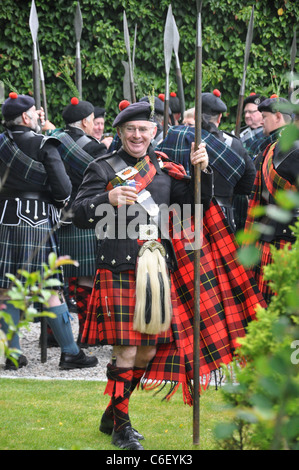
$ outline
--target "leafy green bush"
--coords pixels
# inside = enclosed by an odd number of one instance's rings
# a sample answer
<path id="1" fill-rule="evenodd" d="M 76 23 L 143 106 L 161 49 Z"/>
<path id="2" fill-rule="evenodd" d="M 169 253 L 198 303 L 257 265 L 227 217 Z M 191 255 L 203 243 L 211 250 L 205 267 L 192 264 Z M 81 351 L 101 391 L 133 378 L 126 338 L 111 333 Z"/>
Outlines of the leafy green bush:
<path id="1" fill-rule="evenodd" d="M 211 91 L 217 87 L 222 91 L 222 97 L 229 109 L 227 116 L 223 120 L 223 127 L 234 129 L 237 104 L 243 69 L 243 60 L 247 28 L 252 6 L 255 5 L 255 29 L 247 75 L 246 94 L 255 91 L 269 95 L 275 92 L 288 96 L 288 80 L 286 76 L 290 69 L 290 49 L 292 42 L 294 25 L 299 13 L 299 6 L 297 0 L 264 0 L 247 2 L 235 0 L 205 0 L 203 4 L 202 16 L 203 26 L 203 91 Z M 163 35 L 169 0 L 152 1 L 144 0 L 117 1 L 113 0 L 81 0 L 80 4 L 83 20 L 81 43 L 83 98 L 96 104 L 107 108 L 107 131 L 111 125 L 118 110 L 118 103 L 123 97 L 122 86 L 124 71 L 121 60 L 127 60 L 123 34 L 123 12 L 125 8 L 132 42 L 136 23 L 138 28 L 135 71 L 136 93 L 138 99 L 154 90 L 156 94 L 164 92 L 165 74 L 163 47 Z M 77 1 L 35 0 L 39 21 L 39 43 L 45 76 L 50 120 L 58 126 L 63 124 L 61 116 L 62 110 L 71 97 L 71 91 L 60 78 L 63 72 L 69 73 L 75 82 L 75 34 L 73 25 Z M 20 93 L 33 93 L 31 56 L 32 42 L 29 26 L 30 2 L 15 2 L 1 0 L 0 25 L 2 33 L 0 40 L 0 80 L 9 80 Z M 185 90 L 186 107 L 193 107 L 195 98 L 194 83 L 195 79 L 196 3 L 174 0 L 171 4 L 180 35 L 180 48 L 179 53 Z M 173 59 L 170 75 L 170 91 L 176 91 L 175 64 Z"/>
<path id="2" fill-rule="evenodd" d="M 215 429 L 221 447 L 225 449 L 260 450 L 299 450 L 299 289 L 299 220 L 294 228 L 296 236 L 296 241 L 291 247 L 287 246 L 280 250 L 273 248 L 273 263 L 265 268 L 265 278 L 270 281 L 273 291 L 277 293 L 271 301 L 267 309 L 260 308 L 257 313 L 257 321 L 250 323 L 246 337 L 239 340 L 241 345 L 239 358 L 245 361 L 246 365 L 240 368 L 237 359 L 234 363 L 233 368 L 237 385 L 230 381 L 223 391 L 228 407 L 229 418 L 226 424 L 222 424 Z"/>
<path id="3" fill-rule="evenodd" d="M 10 274 L 5 274 L 12 281 L 12 286 L 8 292 L 9 302 L 16 308 L 20 310 L 21 314 L 20 322 L 16 325 L 9 314 L 4 310 L 0 310 L 0 319 L 2 318 L 8 326 L 8 331 L 6 335 L 0 328 L 0 357 L 5 357 L 11 359 L 16 365 L 16 359 L 19 355 L 20 351 L 9 348 L 9 342 L 15 334 L 19 334 L 22 328 L 26 327 L 37 318 L 46 317 L 55 318 L 55 314 L 48 311 L 50 297 L 58 291 L 53 290 L 59 288 L 63 285 L 58 279 L 53 277 L 60 272 L 60 268 L 66 264 L 75 264 L 76 262 L 66 257 L 57 257 L 56 253 L 50 253 L 48 260 L 48 264 L 43 263 L 43 272 L 39 271 L 30 273 L 24 270 L 18 270 L 18 276 Z M 44 310 L 39 312 L 34 304 L 40 304 Z M 23 284 L 18 277 L 22 276 L 26 279 Z"/>

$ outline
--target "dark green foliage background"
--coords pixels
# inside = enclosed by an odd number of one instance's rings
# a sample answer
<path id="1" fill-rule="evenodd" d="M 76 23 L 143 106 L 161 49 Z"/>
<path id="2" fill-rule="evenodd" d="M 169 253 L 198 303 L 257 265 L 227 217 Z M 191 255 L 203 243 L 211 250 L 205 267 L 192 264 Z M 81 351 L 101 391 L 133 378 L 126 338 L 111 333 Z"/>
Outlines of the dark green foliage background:
<path id="1" fill-rule="evenodd" d="M 288 73 L 290 69 L 290 52 L 294 28 L 299 11 L 298 0 L 203 0 L 202 18 L 203 22 L 203 92 L 219 88 L 229 111 L 223 122 L 224 127 L 234 129 L 236 109 L 243 68 L 244 50 L 247 28 L 252 6 L 255 5 L 255 22 L 254 35 L 246 81 L 246 94 L 255 91 L 270 95 L 274 92 L 286 97 L 288 93 Z M 80 0 L 80 6 L 84 22 L 81 43 L 83 98 L 97 105 L 107 107 L 107 131 L 118 110 L 118 103 L 122 98 L 122 84 L 124 71 L 121 61 L 127 59 L 123 35 L 123 12 L 125 8 L 132 42 L 136 23 L 138 28 L 135 75 L 137 100 L 154 90 L 156 95 L 164 91 L 165 73 L 163 47 L 163 35 L 169 0 Z M 77 1 L 61 0 L 35 0 L 39 22 L 39 42 L 45 77 L 50 120 L 58 126 L 62 124 L 61 111 L 74 94 L 58 74 L 63 70 L 70 70 L 75 82 L 75 34 L 73 24 Z M 29 22 L 31 2 L 0 0 L 0 80 L 9 80 L 20 93 L 32 93 L 33 89 L 31 60 L 32 44 Z M 180 48 L 179 53 L 184 82 L 186 107 L 194 106 L 195 91 L 194 86 L 196 24 L 196 0 L 172 0 L 172 7 L 180 35 Z M 174 55 L 170 79 L 170 90 L 176 91 Z M 5 88 L 6 95 L 11 91 Z"/>

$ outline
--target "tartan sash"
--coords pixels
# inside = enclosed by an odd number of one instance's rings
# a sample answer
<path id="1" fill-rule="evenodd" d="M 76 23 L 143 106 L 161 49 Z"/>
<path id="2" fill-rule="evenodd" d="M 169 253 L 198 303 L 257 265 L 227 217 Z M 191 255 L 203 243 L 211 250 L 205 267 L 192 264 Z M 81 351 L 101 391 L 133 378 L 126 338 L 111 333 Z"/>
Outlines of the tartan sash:
<path id="1" fill-rule="evenodd" d="M 229 147 L 214 136 L 214 135 L 203 129 L 202 132 L 202 140 L 206 145 L 209 158 L 209 164 L 223 176 L 227 180 L 230 185 L 234 187 L 245 172 L 245 162 L 243 158 L 236 153 Z M 174 126 L 169 129 L 166 137 L 155 149 L 166 153 L 170 159 L 183 165 L 186 170 L 187 174 L 190 174 L 190 153 L 191 145 L 195 137 L 195 132 L 194 128 L 183 126 Z"/>
<path id="2" fill-rule="evenodd" d="M 156 173 L 156 169 L 154 165 L 151 161 L 149 155 L 146 155 L 142 160 L 138 161 L 134 167 L 138 172 L 131 177 L 127 180 L 134 179 L 142 185 L 137 192 L 139 192 L 146 188 L 152 181 Z M 174 162 L 170 161 L 166 154 L 162 152 L 155 152 L 158 157 L 158 162 L 163 162 L 163 169 L 171 176 L 177 179 L 182 179 L 184 178 L 189 179 L 183 166 Z M 106 190 L 108 191 L 119 185 L 123 184 L 124 180 L 119 176 L 117 176 L 107 184 Z M 124 163 L 124 169 L 126 166 L 124 161 Z"/>
<path id="3" fill-rule="evenodd" d="M 25 180 L 30 183 L 45 186 L 47 185 L 47 174 L 42 163 L 35 160 L 30 157 L 20 150 L 12 139 L 11 139 L 4 133 L 0 135 L 0 160 L 11 170 L 13 174 L 18 174 Z"/>
<path id="4" fill-rule="evenodd" d="M 48 138 L 47 141 L 50 139 L 54 139 L 59 140 L 60 144 L 58 148 L 59 153 L 63 161 L 71 167 L 82 175 L 87 167 L 94 159 L 77 144 L 69 134 L 59 129 L 53 132 Z"/>
<path id="5" fill-rule="evenodd" d="M 268 144 L 263 154 L 263 158 L 260 164 L 260 168 L 258 169 L 252 191 L 252 197 L 249 202 L 248 209 L 248 213 L 245 225 L 245 231 L 249 231 L 251 228 L 254 221 L 254 218 L 252 214 L 253 209 L 258 206 L 261 202 L 262 188 L 262 178 L 263 178 L 267 188 L 272 197 L 275 197 L 276 190 L 292 190 L 297 191 L 296 187 L 290 183 L 278 174 L 274 167 L 273 160 L 274 151 L 278 141 Z"/>
<path id="6" fill-rule="evenodd" d="M 242 134 L 241 132 L 240 138 L 242 142 L 250 157 L 254 160 L 259 152 L 261 148 L 262 145 L 266 142 L 267 138 L 264 133 L 262 127 L 260 127 L 256 129 L 252 129 L 248 128 L 244 130 Z"/>
<path id="7" fill-rule="evenodd" d="M 265 183 L 270 194 L 274 197 L 277 190 L 292 190 L 296 191 L 296 187 L 290 183 L 278 174 L 274 167 L 273 160 L 274 151 L 277 144 L 277 142 L 270 146 L 268 151 L 262 167 L 262 170 Z"/>

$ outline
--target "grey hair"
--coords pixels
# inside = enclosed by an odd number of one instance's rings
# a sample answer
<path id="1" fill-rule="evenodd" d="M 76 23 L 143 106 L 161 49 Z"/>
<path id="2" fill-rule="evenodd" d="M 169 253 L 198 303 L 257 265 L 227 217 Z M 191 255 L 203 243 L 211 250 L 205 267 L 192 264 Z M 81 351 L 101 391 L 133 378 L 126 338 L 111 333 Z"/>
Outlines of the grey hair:
<path id="1" fill-rule="evenodd" d="M 85 119 L 89 122 L 91 121 L 92 112 L 90 115 L 85 118 L 83 118 L 83 119 L 72 123 L 68 123 L 69 126 L 74 127 L 80 128 L 82 120 Z"/>

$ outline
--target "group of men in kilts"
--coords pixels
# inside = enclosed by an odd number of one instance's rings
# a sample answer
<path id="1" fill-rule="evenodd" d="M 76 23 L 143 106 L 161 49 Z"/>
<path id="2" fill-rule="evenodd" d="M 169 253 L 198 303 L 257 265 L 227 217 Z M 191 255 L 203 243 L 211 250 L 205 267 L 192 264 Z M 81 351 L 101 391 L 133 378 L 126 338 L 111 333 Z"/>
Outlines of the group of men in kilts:
<path id="1" fill-rule="evenodd" d="M 142 435 L 132 427 L 129 415 L 129 402 L 131 394 L 140 383 L 145 388 L 167 383 L 171 385 L 168 397 L 182 385 L 184 402 L 192 404 L 193 352 L 194 249 L 199 237 L 201 241 L 201 366 L 200 375 L 208 379 L 211 372 L 230 362 L 238 343 L 238 337 L 244 336 L 248 323 L 254 319 L 257 306 L 266 304 L 263 284 L 258 288 L 252 272 L 247 272 L 237 261 L 232 206 L 234 194 L 248 195 L 255 188 L 251 204 L 273 204 L 276 188 L 296 188 L 296 179 L 299 172 L 297 146 L 283 156 L 276 141 L 262 150 L 258 148 L 258 172 L 236 136 L 219 131 L 221 117 L 226 108 L 217 91 L 203 95 L 204 117 L 203 140 L 198 149 L 194 149 L 194 129 L 181 126 L 171 127 L 165 140 L 157 148 L 152 147 L 157 129 L 150 103 L 143 101 L 131 104 L 123 102 L 113 124 L 121 144 L 118 150 L 109 153 L 99 141 L 90 137 L 94 108 L 90 102 L 73 99 L 63 112 L 67 128 L 55 130 L 47 138 L 41 135 L 37 126 L 38 115 L 33 98 L 12 93 L 1 107 L 7 130 L 0 136 L 1 204 L 0 241 L 1 258 L 0 281 L 2 301 L 17 324 L 20 313 L 8 302 L 7 291 L 10 285 L 5 273 L 15 273 L 21 267 L 29 271 L 39 269 L 51 250 L 79 261 L 78 271 L 65 273 L 67 278 L 76 277 L 81 320 L 80 342 L 90 344 L 109 344 L 113 346 L 113 355 L 107 367 L 107 393 L 111 398 L 101 420 L 100 431 L 112 435 L 112 442 L 119 448 L 142 450 Z M 60 292 L 52 298 L 50 308 L 57 316 L 48 323 L 62 350 L 60 364 L 62 368 L 95 367 L 97 358 L 85 355 L 74 340 L 71 330 L 67 305 Z M 273 138 L 288 122 L 287 113 L 283 114 L 276 108 L 279 98 L 261 99 L 256 111 L 262 113 L 267 138 Z M 201 166 L 202 227 L 194 227 L 194 165 Z M 286 232 L 286 227 L 275 228 L 272 240 L 262 240 L 262 251 L 279 238 L 292 241 L 292 234 Z M 21 355 L 18 366 L 26 365 Z M 21 349 L 16 336 L 14 347 Z M 269 262 L 269 257 L 261 256 L 263 261 Z M 260 97 L 254 95 L 252 102 Z"/>

